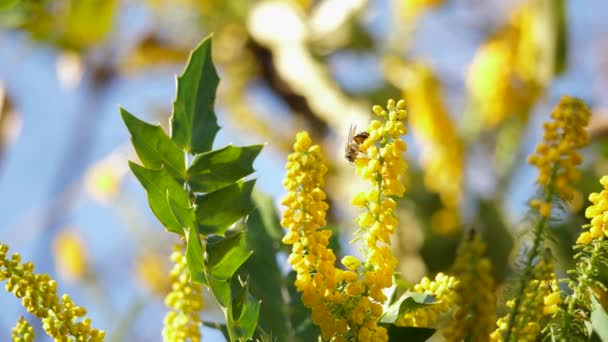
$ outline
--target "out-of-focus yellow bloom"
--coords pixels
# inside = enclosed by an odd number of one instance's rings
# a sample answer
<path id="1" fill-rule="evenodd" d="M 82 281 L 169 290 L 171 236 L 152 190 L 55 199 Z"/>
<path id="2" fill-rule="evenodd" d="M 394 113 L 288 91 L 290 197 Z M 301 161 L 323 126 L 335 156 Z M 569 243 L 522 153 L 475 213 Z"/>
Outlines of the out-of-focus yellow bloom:
<path id="1" fill-rule="evenodd" d="M 56 268 L 61 275 L 65 278 L 72 281 L 77 280 L 85 276 L 89 269 L 88 259 L 84 242 L 80 235 L 77 234 L 74 229 L 67 228 L 59 232 L 55 238 L 53 245 Z"/>
<path id="2" fill-rule="evenodd" d="M 171 258 L 175 265 L 171 271 L 169 277 L 172 284 L 172 289 L 165 299 L 165 303 L 171 310 L 167 312 L 164 321 L 164 327 L 162 333 L 165 342 L 182 341 L 200 342 L 201 338 L 200 327 L 201 327 L 200 312 L 204 305 L 202 293 L 202 285 L 192 282 L 187 264 L 186 257 L 182 251 L 183 247 L 180 245 L 175 245 Z"/>
<path id="3" fill-rule="evenodd" d="M 85 189 L 91 198 L 98 202 L 105 204 L 111 203 L 116 197 L 120 191 L 122 179 L 123 179 L 127 171 L 124 160 L 117 155 L 113 154 L 108 157 L 95 163 L 87 172 L 85 176 Z"/>
<path id="4" fill-rule="evenodd" d="M 529 157 L 528 161 L 539 169 L 538 183 L 550 192 L 555 191 L 563 200 L 571 200 L 573 196 L 573 185 L 581 176 L 576 166 L 582 163 L 582 158 L 577 150 L 588 144 L 589 136 L 586 129 L 590 116 L 590 111 L 582 100 L 564 96 L 551 114 L 553 120 L 544 124 L 545 131 L 543 141 L 537 146 L 534 154 Z M 530 204 L 538 209 L 542 216 L 546 217 L 550 216 L 551 208 L 549 203 L 537 200 Z"/>
<path id="5" fill-rule="evenodd" d="M 420 282 L 413 287 L 412 292 L 425 294 L 434 296 L 436 303 L 427 307 L 418 308 L 407 312 L 394 323 L 399 326 L 430 327 L 435 325 L 440 314 L 446 312 L 452 308 L 454 304 L 456 294 L 455 290 L 458 284 L 456 278 L 444 274 L 440 272 L 435 276 L 435 280 L 433 281 L 426 277 L 423 277 Z"/>
<path id="6" fill-rule="evenodd" d="M 21 316 L 16 325 L 12 330 L 12 342 L 30 342 L 34 341 L 35 336 L 35 332 L 33 328 L 25 318 Z"/>
<path id="7" fill-rule="evenodd" d="M 169 281 L 169 269 L 167 266 L 167 262 L 157 254 L 149 252 L 138 257 L 135 262 L 135 270 L 137 277 L 145 287 L 155 294 L 164 297 L 171 289 L 171 284 Z"/>
<path id="8" fill-rule="evenodd" d="M 398 8 L 399 13 L 400 13 L 404 20 L 409 21 L 407 22 L 414 20 L 420 16 L 423 12 L 433 7 L 439 6 L 445 2 L 445 0 L 395 0 L 394 6 Z"/>
<path id="9" fill-rule="evenodd" d="M 443 214 L 444 219 L 447 212 L 451 215 L 449 220 L 436 220 L 441 225 L 432 227 L 439 232 L 449 233 L 459 226 L 459 216 L 458 209 L 463 191 L 464 147 L 453 122 L 441 98 L 439 82 L 428 67 L 422 64 L 415 64 L 410 67 L 412 81 L 404 87 L 404 93 L 410 113 L 409 122 L 416 138 L 421 144 L 422 164 L 425 172 L 424 181 L 426 187 L 439 194 L 441 201 L 447 209 Z"/>
<path id="10" fill-rule="evenodd" d="M 600 181 L 604 189 L 598 193 L 591 193 L 589 196 L 589 200 L 593 203 L 585 210 L 585 217 L 591 220 L 589 230 L 582 233 L 577 240 L 577 244 L 586 245 L 590 243 L 594 240 L 600 240 L 605 238 L 608 234 L 608 176 L 603 176 Z"/>
<path id="11" fill-rule="evenodd" d="M 524 5 L 515 12 L 507 24 L 485 43 L 478 50 L 469 69 L 467 84 L 470 92 L 475 102 L 479 107 L 484 127 L 492 128 L 502 123 L 507 116 L 513 114 L 518 114 L 522 120 L 527 121 L 529 110 L 541 93 L 547 80 L 547 76 L 540 72 L 542 68 L 538 65 L 540 52 L 538 30 L 542 24 L 536 14 L 534 4 Z"/>
<path id="12" fill-rule="evenodd" d="M 7 280 L 6 290 L 22 300 L 22 304 L 27 311 L 42 320 L 44 331 L 58 341 L 65 341 L 73 338 L 78 341 L 84 341 L 95 342 L 104 340 L 105 332 L 91 327 L 91 319 L 85 318 L 80 321 L 76 321 L 85 316 L 87 312 L 85 308 L 77 306 L 73 303 L 69 295 L 64 294 L 60 299 L 57 294 L 57 283 L 46 274 L 34 274 L 34 263 L 28 262 L 22 264 L 20 255 L 15 253 L 9 259 L 7 255 L 9 249 L 7 245 L 0 243 L 0 281 Z"/>
<path id="13" fill-rule="evenodd" d="M 509 340 L 516 341 L 531 342 L 536 341 L 541 331 L 540 320 L 545 316 L 552 316 L 557 310 L 562 301 L 559 290 L 557 278 L 553 270 L 553 266 L 549 258 L 546 257 L 533 267 L 533 278 L 526 286 L 523 292 L 519 309 L 512 326 Z M 498 328 L 490 335 L 492 341 L 504 341 L 504 335 L 508 329 L 511 312 L 497 321 Z M 511 310 L 514 306 L 514 299 L 506 303 Z"/>
<path id="14" fill-rule="evenodd" d="M 460 280 L 455 287 L 454 301 L 457 307 L 453 314 L 449 326 L 444 332 L 447 341 L 462 341 L 466 336 L 471 341 L 487 341 L 494 327 L 495 321 L 495 307 L 496 299 L 494 293 L 495 287 L 491 272 L 491 261 L 484 256 L 486 247 L 480 236 L 473 231 L 471 236 L 460 247 L 453 269 L 453 273 Z"/>

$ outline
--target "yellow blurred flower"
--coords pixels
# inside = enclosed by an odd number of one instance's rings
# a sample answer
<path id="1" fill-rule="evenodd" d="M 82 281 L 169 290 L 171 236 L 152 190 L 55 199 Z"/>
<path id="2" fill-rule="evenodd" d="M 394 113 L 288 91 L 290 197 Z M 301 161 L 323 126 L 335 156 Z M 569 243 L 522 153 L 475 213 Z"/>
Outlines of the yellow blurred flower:
<path id="1" fill-rule="evenodd" d="M 425 11 L 433 7 L 439 6 L 445 2 L 445 0 L 394 0 L 394 6 L 397 8 L 403 19 L 409 22 L 416 19 Z"/>
<path id="2" fill-rule="evenodd" d="M 487 341 L 494 327 L 496 299 L 494 293 L 495 286 L 491 271 L 491 262 L 485 255 L 486 247 L 480 236 L 472 231 L 471 236 L 464 241 L 459 250 L 453 268 L 453 275 L 459 279 L 459 283 L 455 287 L 454 303 L 458 306 L 454 311 L 448 327 L 444 332 L 447 341 L 462 341 L 466 336 L 469 341 Z"/>
<path id="3" fill-rule="evenodd" d="M 165 296 L 171 289 L 171 285 L 169 281 L 169 269 L 166 260 L 157 254 L 152 252 L 148 252 L 137 257 L 135 261 L 135 270 L 138 280 L 148 289 L 154 294 L 160 296 Z"/>
<path id="4" fill-rule="evenodd" d="M 84 241 L 80 235 L 76 233 L 76 230 L 72 228 L 65 228 L 57 234 L 53 243 L 54 256 L 56 268 L 63 278 L 74 281 L 84 277 L 89 270 L 88 258 Z"/>
<path id="5" fill-rule="evenodd" d="M 163 340 L 167 342 L 181 341 L 200 342 L 202 337 L 200 332 L 201 324 L 200 313 L 204 304 L 202 293 L 202 284 L 192 283 L 186 259 L 181 245 L 175 245 L 170 259 L 174 262 L 174 266 L 170 273 L 170 279 L 172 286 L 172 290 L 165 298 L 165 303 L 170 309 L 165 316 L 164 325 L 162 332 Z"/>
<path id="6" fill-rule="evenodd" d="M 114 200 L 120 191 L 122 180 L 127 172 L 125 159 L 124 161 L 118 154 L 113 154 L 108 157 L 92 165 L 85 175 L 85 189 L 89 196 L 96 201 L 103 204 L 109 204 Z"/>
<path id="7" fill-rule="evenodd" d="M 539 65 L 540 43 L 539 32 L 544 24 L 537 12 L 534 4 L 524 4 L 511 17 L 507 24 L 478 49 L 468 71 L 467 84 L 476 105 L 478 105 L 483 127 L 492 128 L 498 126 L 510 115 L 518 115 L 521 120 L 527 121 L 529 110 L 543 90 L 549 77 L 544 70 L 543 66 Z"/>
<path id="8" fill-rule="evenodd" d="M 580 173 L 576 167 L 582 163 L 582 157 L 577 150 L 587 145 L 589 141 L 589 136 L 586 128 L 591 114 L 584 101 L 564 95 L 550 116 L 553 120 L 544 124 L 544 139 L 536 148 L 536 152 L 528 158 L 529 163 L 536 166 L 539 170 L 538 183 L 550 192 L 555 191 L 564 200 L 572 200 L 574 191 L 572 186 L 580 177 Z M 530 203 L 546 218 L 550 213 L 550 204 L 546 200 Z"/>

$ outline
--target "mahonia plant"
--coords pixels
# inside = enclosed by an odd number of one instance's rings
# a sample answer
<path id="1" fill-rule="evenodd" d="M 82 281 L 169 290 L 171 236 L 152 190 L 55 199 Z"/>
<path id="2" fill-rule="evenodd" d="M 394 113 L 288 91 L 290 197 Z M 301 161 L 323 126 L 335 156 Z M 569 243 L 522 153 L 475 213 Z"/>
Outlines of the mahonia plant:
<path id="1" fill-rule="evenodd" d="M 65 341 L 70 340 L 92 342 L 104 340 L 105 332 L 92 327 L 90 318 L 84 318 L 88 310 L 74 304 L 69 295 L 65 294 L 59 297 L 57 291 L 57 283 L 47 274 L 40 274 L 34 273 L 34 264 L 30 262 L 22 263 L 20 254 L 16 253 L 8 255 L 9 247 L 5 244 L 0 244 L 0 281 L 6 281 L 6 290 L 21 299 L 23 307 L 31 314 L 41 319 L 44 331 L 56 341 Z M 13 341 L 34 341 L 34 331 L 27 321 L 22 317 L 13 331 Z"/>

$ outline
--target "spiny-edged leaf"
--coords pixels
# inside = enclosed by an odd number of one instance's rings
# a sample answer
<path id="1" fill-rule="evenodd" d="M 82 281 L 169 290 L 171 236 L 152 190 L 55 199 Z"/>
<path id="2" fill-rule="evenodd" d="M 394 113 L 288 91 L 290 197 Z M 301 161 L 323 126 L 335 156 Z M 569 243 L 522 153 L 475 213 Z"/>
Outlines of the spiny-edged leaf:
<path id="1" fill-rule="evenodd" d="M 391 324 L 386 327 L 388 331 L 389 341 L 398 341 L 419 342 L 423 342 L 428 340 L 436 331 L 435 329 L 418 327 L 404 327 L 396 326 Z"/>
<path id="2" fill-rule="evenodd" d="M 591 324 L 595 333 L 597 333 L 603 341 L 608 341 L 608 316 L 606 312 L 602 306 L 596 298 L 592 294 L 591 298 L 592 302 Z"/>
<path id="3" fill-rule="evenodd" d="M 205 152 L 210 150 L 219 128 L 214 110 L 214 105 L 219 78 L 211 57 L 211 37 L 207 37 L 194 49 L 190 55 L 187 65 L 182 75 L 177 78 L 177 92 L 173 107 L 173 113 L 171 118 L 172 138 L 178 145 L 193 154 Z"/>
<path id="4" fill-rule="evenodd" d="M 199 235 L 196 229 L 193 227 L 188 229 L 188 236 L 186 252 L 186 257 L 192 281 L 203 284 L 208 285 L 208 282 L 206 277 L 204 267 L 205 269 L 203 250 Z"/>
<path id="5" fill-rule="evenodd" d="M 152 210 L 161 223 L 165 226 L 167 230 L 182 235 L 184 234 L 182 225 L 174 215 L 168 200 L 168 192 L 172 200 L 181 207 L 189 207 L 189 195 L 171 175 L 163 168 L 156 170 L 146 168 L 132 162 L 128 162 L 133 173 L 146 190 L 149 204 Z"/>
<path id="6" fill-rule="evenodd" d="M 226 324 L 215 322 L 211 322 L 203 320 L 202 319 L 202 324 L 207 327 L 220 331 L 224 337 L 227 341 L 230 341 L 230 338 Z"/>
<path id="7" fill-rule="evenodd" d="M 203 153 L 196 155 L 188 169 L 188 183 L 193 191 L 198 192 L 211 192 L 233 183 L 250 174 L 255 171 L 251 165 L 262 149 L 264 145 L 254 145 L 242 147 L 227 146 L 223 148 Z"/>
<path id="8" fill-rule="evenodd" d="M 279 341 L 289 341 L 288 328 L 288 309 L 283 296 L 284 279 L 277 261 L 277 254 L 282 250 L 281 237 L 283 231 L 279 224 L 279 220 L 272 199 L 258 191 L 253 194 L 256 209 L 250 213 L 246 222 L 247 232 L 247 245 L 253 249 L 253 254 L 239 271 L 242 275 L 248 274 L 250 292 L 262 302 L 260 310 L 259 329 L 270 333 Z"/>
<path id="9" fill-rule="evenodd" d="M 217 279 L 221 279 L 225 280 L 230 279 L 241 266 L 251 256 L 252 251 L 248 250 L 246 244 L 246 236 L 244 232 L 240 232 L 226 237 L 214 236 L 210 236 L 207 245 L 207 263 L 208 275 L 212 276 Z"/>
<path id="10" fill-rule="evenodd" d="M 166 134 L 160 125 L 152 125 L 140 120 L 121 107 L 120 110 L 123 120 L 132 137 L 132 142 L 138 155 L 145 167 L 153 169 L 159 169 L 164 166 L 170 172 L 172 176 L 179 180 L 185 179 L 185 164 L 183 152 L 179 148 Z"/>
<path id="11" fill-rule="evenodd" d="M 223 309 L 229 308 L 231 301 L 231 291 L 230 280 L 217 278 L 209 274 L 207 279 L 208 281 L 209 287 L 218 301 L 218 302 Z"/>
<path id="12" fill-rule="evenodd" d="M 227 228 L 239 219 L 251 212 L 254 208 L 251 198 L 251 192 L 255 183 L 255 180 L 244 182 L 238 182 L 213 192 L 198 196 L 196 200 L 196 217 L 200 232 L 203 234 L 223 234 Z"/>
<path id="13" fill-rule="evenodd" d="M 380 319 L 380 323 L 392 324 L 401 316 L 407 312 L 423 307 L 436 304 L 434 301 L 434 297 L 432 296 L 421 293 L 406 292 L 396 301 L 390 305 Z"/>
<path id="14" fill-rule="evenodd" d="M 249 294 L 247 283 L 242 284 L 238 279 L 233 280 L 237 285 L 234 291 L 233 301 L 227 313 L 227 325 L 232 341 L 236 340 L 241 341 L 247 341 L 252 338 L 257 326 L 260 308 L 260 301 L 259 301 Z"/>

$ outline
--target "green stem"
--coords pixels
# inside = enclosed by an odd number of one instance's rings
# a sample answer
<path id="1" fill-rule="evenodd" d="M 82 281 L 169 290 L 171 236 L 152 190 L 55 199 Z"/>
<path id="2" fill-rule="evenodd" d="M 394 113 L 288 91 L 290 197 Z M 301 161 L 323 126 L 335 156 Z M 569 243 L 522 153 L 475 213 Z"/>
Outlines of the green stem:
<path id="1" fill-rule="evenodd" d="M 532 264 L 534 260 L 539 253 L 539 248 L 543 239 L 543 232 L 549 217 L 541 217 L 534 229 L 535 232 L 533 245 L 527 256 L 525 268 L 523 273 L 519 280 L 518 292 L 514 304 L 508 323 L 506 332 L 505 341 L 509 342 L 511 338 L 511 333 L 516 321 L 516 317 L 519 311 L 523 298 L 527 283 L 531 280 L 533 268 Z M 544 202 L 550 202 L 554 192 L 553 184 L 557 170 L 557 166 L 555 166 L 552 173 L 550 181 L 547 187 L 548 190 L 545 195 Z"/>
<path id="2" fill-rule="evenodd" d="M 589 274 L 592 272 L 601 248 L 603 238 L 601 238 L 593 241 L 594 247 L 588 262 L 583 272 L 579 273 L 578 278 L 578 282 L 571 296 L 569 297 L 566 315 L 564 315 L 564 329 L 563 329 L 565 336 L 570 336 L 571 322 L 571 318 L 577 317 L 574 312 L 578 302 L 587 303 L 584 297 L 583 293 L 589 291 L 589 282 L 590 278 Z"/>

